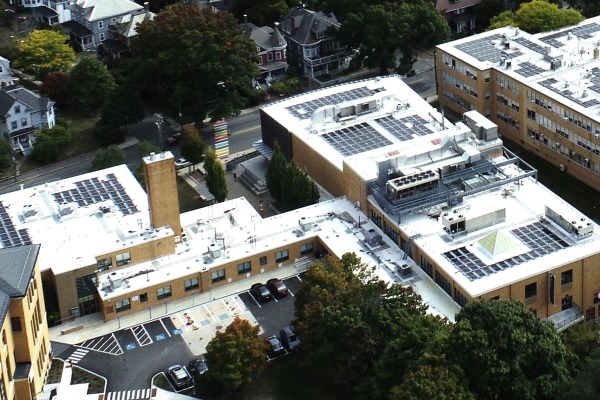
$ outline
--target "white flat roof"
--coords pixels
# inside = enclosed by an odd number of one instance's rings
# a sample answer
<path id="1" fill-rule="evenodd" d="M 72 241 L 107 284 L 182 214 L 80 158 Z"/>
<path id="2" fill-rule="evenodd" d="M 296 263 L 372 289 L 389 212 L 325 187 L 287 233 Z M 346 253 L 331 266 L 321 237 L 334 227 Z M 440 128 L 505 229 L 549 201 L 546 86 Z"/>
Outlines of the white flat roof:
<path id="1" fill-rule="evenodd" d="M 440 141 L 469 133 L 470 129 L 463 124 L 452 124 L 415 92 L 398 76 L 386 76 L 329 87 L 285 99 L 263 107 L 262 111 L 272 116 L 298 139 L 304 142 L 342 171 L 344 161 L 366 181 L 376 178 L 378 173 L 377 163 L 386 159 L 407 158 L 414 154 L 425 154 L 429 150 L 436 150 Z M 358 114 L 354 117 L 335 117 L 344 108 L 353 104 L 357 105 Z M 361 105 L 371 102 L 373 108 L 368 112 L 361 113 Z"/>
<path id="2" fill-rule="evenodd" d="M 39 263 L 41 271 L 51 269 L 56 274 L 95 264 L 95 257 L 104 253 L 116 251 L 121 247 L 130 247 L 136 243 L 142 243 L 150 231 L 154 235 L 173 235 L 172 229 L 163 228 L 151 230 L 147 195 L 125 164 L 103 170 L 23 189 L 0 196 L 0 203 L 5 212 L 0 211 L 0 248 L 11 247 L 27 241 L 41 245 Z"/>
<path id="3" fill-rule="evenodd" d="M 403 217 L 401 227 L 412 236 L 417 235 L 415 242 L 426 251 L 429 257 L 473 298 L 506 286 L 557 268 L 600 252 L 600 227 L 533 178 L 529 177 L 517 182 L 511 183 L 492 190 L 464 197 L 463 203 L 451 209 L 436 207 Z M 460 232 L 453 235 L 443 229 L 441 214 L 462 215 L 478 219 L 487 212 L 505 209 L 505 219 L 490 222 L 486 227 L 472 231 Z M 582 220 L 582 225 L 591 224 L 595 230 L 590 234 L 579 239 L 574 233 L 566 231 L 544 214 L 546 205 L 564 217 Z M 502 232 L 498 237 L 508 241 L 498 246 L 499 254 L 491 254 L 482 247 L 481 239 L 495 232 Z M 510 176 L 510 169 L 516 169 L 515 165 L 500 167 Z M 464 259 L 459 255 L 464 252 Z"/>
<path id="4" fill-rule="evenodd" d="M 599 120 L 597 115 L 600 110 L 600 52 L 598 44 L 600 39 L 600 16 L 585 20 L 577 25 L 550 32 L 544 32 L 533 35 L 513 27 L 500 28 L 436 46 L 459 62 L 463 61 L 481 70 L 492 68 L 529 87 L 571 108 L 593 120 Z M 556 59 L 561 64 L 555 64 Z"/>
<path id="5" fill-rule="evenodd" d="M 246 199 L 242 197 L 183 214 L 181 219 L 185 240 L 177 246 L 176 253 L 150 262 L 135 265 L 100 277 L 100 288 L 109 286 L 109 279 L 121 279 L 121 286 L 100 291 L 101 298 L 105 300 L 122 297 L 129 294 L 134 297 L 145 288 L 212 269 L 216 270 L 233 260 L 240 263 L 247 261 L 255 254 L 267 254 L 267 262 L 272 266 L 275 262 L 275 249 L 283 247 L 289 242 L 297 246 L 304 242 L 308 243 L 318 237 L 330 248 L 332 253 L 339 257 L 348 252 L 354 252 L 364 263 L 375 267 L 379 278 L 389 283 L 395 282 L 411 286 L 430 306 L 433 312 L 453 319 L 459 307 L 422 273 L 410 259 L 403 260 L 403 252 L 396 246 L 346 198 L 338 198 L 267 218 L 262 219 Z M 359 220 L 363 231 L 373 229 L 378 232 L 385 244 L 372 249 L 364 243 L 364 237 L 357 226 Z M 393 262 L 412 265 L 414 273 L 411 279 L 402 279 L 395 271 Z M 222 249 L 218 258 L 211 257 L 209 250 L 214 243 Z M 299 223 L 300 219 L 311 224 L 312 228 L 306 231 L 302 230 Z M 261 274 L 261 265 L 252 265 L 252 276 Z"/>

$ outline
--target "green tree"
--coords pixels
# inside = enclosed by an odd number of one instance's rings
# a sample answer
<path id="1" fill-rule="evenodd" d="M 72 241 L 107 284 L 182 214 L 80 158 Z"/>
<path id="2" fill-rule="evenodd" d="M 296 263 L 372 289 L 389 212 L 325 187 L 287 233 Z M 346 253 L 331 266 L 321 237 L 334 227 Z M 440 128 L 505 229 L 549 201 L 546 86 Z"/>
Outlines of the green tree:
<path id="1" fill-rule="evenodd" d="M 439 356 L 429 356 L 427 362 L 416 367 L 413 371 L 409 371 L 403 378 L 402 384 L 393 387 L 387 400 L 445 400 L 449 399 L 456 400 L 476 400 L 466 387 L 465 379 L 461 379 L 462 375 L 462 370 L 455 366 L 450 366 L 446 364 L 444 358 Z"/>
<path id="2" fill-rule="evenodd" d="M 490 22 L 493 17 L 498 16 L 501 12 L 505 11 L 505 0 L 480 0 L 480 2 L 475 5 L 477 30 L 481 32 L 490 26 Z"/>
<path id="3" fill-rule="evenodd" d="M 409 61 L 413 60 L 412 49 L 416 43 L 424 47 L 429 47 L 450 39 L 450 29 L 446 20 L 439 12 L 431 1 L 423 0 L 402 0 L 393 2 L 376 1 L 370 2 L 359 2 L 354 10 L 348 13 L 337 35 L 345 44 L 359 49 L 359 57 L 369 68 L 378 68 L 381 74 L 388 74 L 390 69 L 396 65 L 395 54 L 397 50 L 401 50 L 404 55 L 402 69 L 409 72 L 412 67 L 412 62 L 407 65 Z"/>
<path id="4" fill-rule="evenodd" d="M 206 359 L 211 368 L 206 374 L 208 378 L 220 382 L 225 388 L 234 389 L 252 381 L 253 377 L 264 370 L 267 364 L 266 357 L 267 347 L 266 343 L 258 338 L 260 326 L 253 326 L 246 320 L 237 317 L 223 332 L 217 332 L 214 338 L 207 345 Z"/>
<path id="5" fill-rule="evenodd" d="M 0 140 L 0 169 L 4 169 L 13 166 L 13 159 L 12 150 L 11 146 L 9 142 L 5 140 Z"/>
<path id="6" fill-rule="evenodd" d="M 120 165 L 125 163 L 125 155 L 122 149 L 116 145 L 112 145 L 105 148 L 102 148 L 96 151 L 94 159 L 92 160 L 91 171 L 95 171 L 115 166 Z"/>
<path id="7" fill-rule="evenodd" d="M 258 26 L 269 25 L 274 21 L 284 16 L 287 12 L 289 8 L 285 0 L 240 0 L 235 2 L 231 11 L 236 18 L 240 21 L 243 21 L 244 14 L 247 15 L 248 22 L 253 23 Z"/>
<path id="8" fill-rule="evenodd" d="M 68 77 L 65 89 L 68 96 L 70 106 L 74 109 L 80 112 L 93 112 L 104 104 L 107 97 L 114 87 L 114 81 L 113 77 L 104 64 L 94 57 L 84 57 L 79 62 L 72 70 Z"/>
<path id="9" fill-rule="evenodd" d="M 206 152 L 204 161 L 205 175 L 205 181 L 210 192 L 219 203 L 226 199 L 228 192 L 227 184 L 223 167 L 221 163 L 217 158 L 214 150 L 210 146 Z"/>
<path id="10" fill-rule="evenodd" d="M 52 30 L 33 30 L 18 46 L 18 53 L 15 61 L 15 65 L 35 73 L 38 77 L 43 78 L 49 73 L 55 71 L 66 72 L 70 70 L 76 59 L 74 50 L 67 44 L 68 40 L 68 36 Z"/>
<path id="11" fill-rule="evenodd" d="M 41 87 L 41 93 L 46 96 L 52 99 L 56 104 L 59 107 L 66 105 L 67 101 L 65 89 L 66 83 L 69 77 L 65 73 L 57 71 L 58 72 L 52 72 L 45 78 Z"/>
<path id="12" fill-rule="evenodd" d="M 478 399 L 552 399 L 560 387 L 568 381 L 574 368 L 577 357 L 566 349 L 558 332 L 549 322 L 540 320 L 520 302 L 515 300 L 484 300 L 466 304 L 456 316 L 456 323 L 449 337 L 447 352 L 449 360 L 462 368 L 469 382 L 469 387 Z"/>
<path id="13" fill-rule="evenodd" d="M 56 161 L 62 152 L 72 140 L 71 134 L 67 131 L 65 127 L 56 124 L 52 129 L 44 129 L 36 132 L 36 141 L 31 156 L 34 159 L 41 163 L 46 164 Z"/>
<path id="14" fill-rule="evenodd" d="M 575 399 L 580 400 L 597 400 L 600 396 L 600 381 L 597 376 L 600 376 L 600 348 L 596 348 L 591 354 L 582 361 L 584 361 L 576 378 L 563 385 L 559 393 L 556 397 L 556 400 L 571 400 Z"/>
<path id="15" fill-rule="evenodd" d="M 113 127 L 125 127 L 126 130 L 128 124 L 134 124 L 143 120 L 145 113 L 144 106 L 142 102 L 138 90 L 129 85 L 115 86 L 108 95 L 101 111 L 101 124 Z"/>
<path id="16" fill-rule="evenodd" d="M 570 5 L 570 7 L 578 11 L 587 18 L 590 18 L 595 16 L 600 15 L 600 2 L 593 0 L 569 0 L 565 1 Z"/>
<path id="17" fill-rule="evenodd" d="M 189 124 L 184 127 L 180 147 L 181 155 L 194 165 L 204 162 L 205 144 L 197 130 L 193 124 Z"/>
<path id="18" fill-rule="evenodd" d="M 115 126 L 103 124 L 101 120 L 95 124 L 94 132 L 101 146 L 107 146 L 113 144 L 121 143 L 125 138 L 125 132 L 120 128 Z"/>
<path id="19" fill-rule="evenodd" d="M 551 3 L 546 0 L 533 0 L 527 3 L 522 3 L 518 10 L 514 13 L 505 11 L 498 16 L 491 19 L 490 29 L 493 29 L 510 25 L 518 27 L 529 33 L 533 33 L 545 32 L 577 24 L 585 19 L 579 12 L 573 9 L 565 9 L 558 6 L 557 4 Z"/>
<path id="20" fill-rule="evenodd" d="M 594 349 L 598 347 L 598 343 L 600 343 L 600 332 L 595 321 L 589 321 L 583 323 L 577 324 L 570 327 L 565 333 L 565 342 L 568 348 L 579 357 L 582 359 L 590 354 Z"/>
<path id="21" fill-rule="evenodd" d="M 273 154 L 266 173 L 266 185 L 271 195 L 276 199 L 281 199 L 284 192 L 285 178 L 288 162 L 285 157 L 278 144 L 275 143 Z"/>
<path id="22" fill-rule="evenodd" d="M 329 256 L 313 264 L 309 268 L 295 297 L 295 324 L 302 339 L 303 352 L 308 365 L 318 365 L 324 379 L 342 391 L 360 387 L 364 379 L 372 373 L 374 361 L 378 359 L 390 338 L 398 332 L 403 320 L 408 319 L 416 315 L 424 315 L 426 307 L 412 290 L 396 285 L 388 285 L 378 279 L 371 269 L 364 265 L 356 255 L 348 253 L 340 259 Z"/>
<path id="23" fill-rule="evenodd" d="M 136 75 L 137 83 L 148 96 L 160 101 L 166 99 L 171 107 L 175 109 L 181 108 L 184 113 L 193 115 L 201 122 L 208 115 L 214 120 L 236 115 L 245 104 L 245 99 L 239 94 L 249 90 L 252 80 L 258 73 L 256 46 L 254 42 L 245 36 L 233 16 L 226 12 L 215 13 L 208 7 L 202 7 L 192 4 L 176 4 L 164 8 L 153 21 L 147 20 L 138 26 L 138 35 L 132 39 L 133 60 L 136 64 Z"/>

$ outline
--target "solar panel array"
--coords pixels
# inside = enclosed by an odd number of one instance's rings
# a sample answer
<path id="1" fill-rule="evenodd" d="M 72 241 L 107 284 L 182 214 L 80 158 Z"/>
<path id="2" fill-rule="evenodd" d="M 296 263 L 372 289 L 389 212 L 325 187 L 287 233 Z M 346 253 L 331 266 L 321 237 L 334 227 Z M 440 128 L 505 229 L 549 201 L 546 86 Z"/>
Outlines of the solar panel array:
<path id="1" fill-rule="evenodd" d="M 543 54 L 545 53 L 545 48 L 523 37 L 519 37 L 514 39 L 515 42 L 529 49 L 538 53 Z"/>
<path id="2" fill-rule="evenodd" d="M 399 119 L 397 119 L 391 116 L 387 116 L 374 120 L 394 136 L 401 141 L 406 141 L 411 140 L 416 136 L 423 136 L 432 132 L 427 126 L 426 128 L 427 121 L 418 115 L 412 115 Z"/>
<path id="3" fill-rule="evenodd" d="M 556 79 L 550 78 L 539 82 L 540 85 L 555 92 L 576 103 L 586 108 L 594 106 L 600 104 L 600 101 L 594 98 L 586 100 L 583 100 L 588 97 L 576 97 L 574 92 L 567 89 L 562 90 L 551 85 L 553 85 L 559 82 Z"/>
<path id="4" fill-rule="evenodd" d="M 515 72 L 525 77 L 530 77 L 541 73 L 545 71 L 544 69 L 537 66 L 529 62 L 524 62 L 519 64 L 519 68 L 515 69 Z"/>
<path id="5" fill-rule="evenodd" d="M 108 200 L 112 200 L 121 212 L 125 215 L 135 214 L 139 211 L 114 174 L 111 173 L 105 176 L 109 179 L 101 180 L 97 177 L 75 182 L 76 188 L 65 191 L 57 192 L 53 194 L 55 201 L 59 204 L 75 203 L 80 207 L 91 205 Z"/>
<path id="6" fill-rule="evenodd" d="M 541 41 L 555 47 L 561 47 L 565 45 L 565 44 L 557 40 L 560 38 L 566 36 L 571 32 L 573 35 L 578 37 L 582 39 L 589 39 L 594 37 L 593 33 L 600 31 L 600 24 L 594 23 L 584 25 L 568 30 L 563 31 L 558 33 L 551 34 L 540 38 Z"/>
<path id="7" fill-rule="evenodd" d="M 482 38 L 465 43 L 457 45 L 454 47 L 477 59 L 480 61 L 489 61 L 495 63 L 500 62 L 501 58 L 510 59 L 523 54 L 521 51 L 507 52 L 495 46 L 493 41 L 502 40 L 502 36 L 498 34 Z"/>
<path id="8" fill-rule="evenodd" d="M 449 261 L 471 281 L 473 281 L 503 270 L 514 267 L 555 252 L 570 246 L 567 242 L 551 231 L 539 221 L 535 223 L 519 228 L 510 231 L 510 232 L 531 249 L 529 252 L 513 257 L 491 265 L 487 265 L 464 247 L 449 251 L 443 254 Z"/>
<path id="9" fill-rule="evenodd" d="M 588 89 L 592 90 L 598 93 L 600 93 L 600 68 L 596 67 L 594 67 L 591 71 L 593 75 L 593 76 L 590 80 L 593 85 L 588 86 Z"/>
<path id="10" fill-rule="evenodd" d="M 287 107 L 286 108 L 290 113 L 299 119 L 306 119 L 311 117 L 313 112 L 322 106 L 335 105 L 346 102 L 371 96 L 381 90 L 375 90 L 369 89 L 365 86 L 334 94 Z"/>
<path id="11" fill-rule="evenodd" d="M 16 230 L 16 229 L 3 203 L 0 200 L 0 239 L 1 239 L 3 248 L 6 248 L 33 244 L 29 236 L 27 229 L 22 229 Z"/>
<path id="12" fill-rule="evenodd" d="M 341 154 L 346 157 L 389 145 L 393 143 L 383 136 L 371 126 L 366 123 L 361 123 L 324 134 L 323 139 L 333 147 Z"/>

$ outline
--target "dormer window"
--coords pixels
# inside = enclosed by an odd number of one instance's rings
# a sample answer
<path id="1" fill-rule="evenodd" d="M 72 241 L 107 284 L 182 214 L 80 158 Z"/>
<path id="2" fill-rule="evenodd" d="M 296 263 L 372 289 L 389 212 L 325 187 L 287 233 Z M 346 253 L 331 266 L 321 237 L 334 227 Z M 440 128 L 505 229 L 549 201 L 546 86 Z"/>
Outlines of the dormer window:
<path id="1" fill-rule="evenodd" d="M 318 32 L 316 36 L 320 39 L 320 38 L 324 38 L 325 37 L 325 33 L 323 32 Z"/>
<path id="2" fill-rule="evenodd" d="M 21 112 L 21 110 L 20 105 L 15 105 L 14 110 L 15 108 L 15 113 L 17 113 L 17 114 Z"/>
<path id="3" fill-rule="evenodd" d="M 256 48 L 257 53 L 258 52 L 262 51 L 261 50 L 261 49 L 258 45 Z"/>

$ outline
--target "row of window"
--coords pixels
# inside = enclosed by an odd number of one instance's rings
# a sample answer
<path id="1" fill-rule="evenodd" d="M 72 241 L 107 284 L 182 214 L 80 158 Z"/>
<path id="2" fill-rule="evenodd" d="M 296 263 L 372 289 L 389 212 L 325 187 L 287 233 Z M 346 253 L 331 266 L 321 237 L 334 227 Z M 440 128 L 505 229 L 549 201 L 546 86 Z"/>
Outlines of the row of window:
<path id="1" fill-rule="evenodd" d="M 28 126 L 28 122 L 27 118 L 21 118 L 20 122 L 20 126 L 23 127 L 24 127 Z M 19 128 L 18 123 L 16 120 L 12 120 L 14 121 L 11 121 L 11 129 L 14 130 Z"/>
<path id="2" fill-rule="evenodd" d="M 160 300 L 168 298 L 172 296 L 172 288 L 170 284 L 165 286 L 161 287 L 156 290 L 156 299 Z M 199 284 L 200 282 L 198 277 L 193 277 L 184 281 L 184 290 L 189 291 L 194 290 L 199 288 Z M 131 308 L 131 298 L 126 298 L 120 300 L 116 302 L 116 311 L 119 312 L 127 310 Z M 148 293 L 143 293 L 138 296 L 140 302 L 148 302 Z"/>
<path id="3" fill-rule="evenodd" d="M 97 260 L 96 272 L 101 272 L 108 269 L 112 268 L 112 257 L 108 257 L 103 259 Z M 125 252 L 115 256 L 116 262 L 117 267 L 129 264 L 131 263 L 131 256 L 130 252 Z"/>
<path id="4" fill-rule="evenodd" d="M 267 62 L 272 62 L 274 59 L 278 61 L 282 60 L 285 56 L 285 50 L 281 51 L 271 52 L 268 52 L 266 56 L 267 60 Z M 259 65 L 263 65 L 263 58 L 261 55 L 259 58 Z M 272 54 L 275 53 L 275 56 Z"/>
<path id="5" fill-rule="evenodd" d="M 525 286 L 525 299 L 530 300 L 534 299 L 537 295 L 537 282 L 532 283 Z M 571 285 L 573 281 L 573 269 L 567 271 L 561 272 L 561 286 Z"/>

